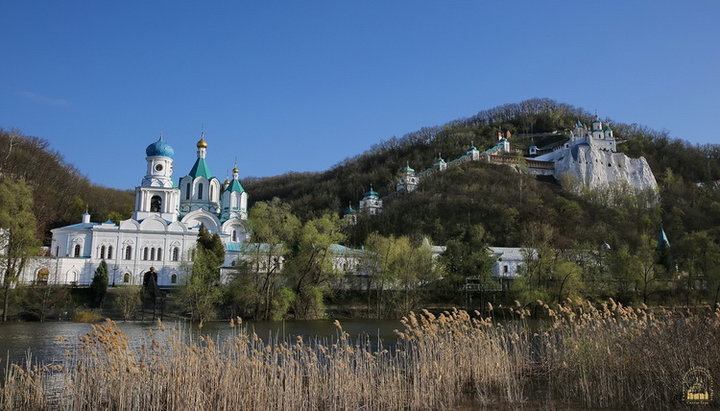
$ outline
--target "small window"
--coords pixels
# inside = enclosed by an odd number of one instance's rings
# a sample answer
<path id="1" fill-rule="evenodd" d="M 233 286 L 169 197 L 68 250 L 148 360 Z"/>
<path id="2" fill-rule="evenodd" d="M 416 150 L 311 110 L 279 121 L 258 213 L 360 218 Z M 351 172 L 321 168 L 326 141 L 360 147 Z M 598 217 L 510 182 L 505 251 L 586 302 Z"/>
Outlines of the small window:
<path id="1" fill-rule="evenodd" d="M 129 283 L 130 281 L 130 275 L 129 273 L 125 273 L 123 277 L 123 282 L 125 283 Z"/>
<path id="2" fill-rule="evenodd" d="M 131 260 L 132 258 L 132 246 L 127 246 L 125 250 L 125 260 Z"/>
<path id="3" fill-rule="evenodd" d="M 153 212 L 161 212 L 162 210 L 162 200 L 160 196 L 156 195 L 151 198 L 151 202 L 150 211 Z"/>
<path id="4" fill-rule="evenodd" d="M 59 246 L 56 246 L 55 255 L 57 257 L 59 257 Z"/>
<path id="5" fill-rule="evenodd" d="M 81 253 L 81 248 L 79 244 L 76 244 L 74 248 L 74 257 L 80 257 Z"/>
<path id="6" fill-rule="evenodd" d="M 504 265 L 503 268 L 504 273 L 508 273 L 509 268 L 508 265 Z"/>
<path id="7" fill-rule="evenodd" d="M 160 261 L 162 260 L 162 250 L 163 249 L 159 248 L 157 250 L 157 260 Z"/>
<path id="8" fill-rule="evenodd" d="M 152 248 L 150 252 L 150 260 L 155 260 L 155 248 Z"/>
<path id="9" fill-rule="evenodd" d="M 232 235 L 232 242 L 236 242 L 237 240 L 237 231 L 235 230 L 233 230 Z"/>
<path id="10" fill-rule="evenodd" d="M 100 259 L 105 259 L 105 256 L 106 248 L 103 244 L 100 249 Z"/>
<path id="11" fill-rule="evenodd" d="M 177 282 L 177 276 L 176 274 L 172 274 L 170 280 L 172 284 L 176 284 Z"/>
<path id="12" fill-rule="evenodd" d="M 172 261 L 178 261 L 179 259 L 179 249 L 178 247 L 174 247 L 172 251 Z"/>
<path id="13" fill-rule="evenodd" d="M 202 200 L 203 198 L 203 185 L 201 182 L 198 186 L 198 200 Z"/>
<path id="14" fill-rule="evenodd" d="M 149 255 L 149 251 L 148 247 L 145 247 L 143 251 L 143 260 L 148 260 Z"/>
<path id="15" fill-rule="evenodd" d="M 108 249 L 107 253 L 107 257 L 108 259 L 112 259 L 113 257 L 113 246 L 109 246 Z"/>
<path id="16" fill-rule="evenodd" d="M 190 199 L 191 191 L 191 184 L 189 183 L 187 183 L 186 188 L 186 197 L 185 195 L 186 200 L 188 200 Z"/>

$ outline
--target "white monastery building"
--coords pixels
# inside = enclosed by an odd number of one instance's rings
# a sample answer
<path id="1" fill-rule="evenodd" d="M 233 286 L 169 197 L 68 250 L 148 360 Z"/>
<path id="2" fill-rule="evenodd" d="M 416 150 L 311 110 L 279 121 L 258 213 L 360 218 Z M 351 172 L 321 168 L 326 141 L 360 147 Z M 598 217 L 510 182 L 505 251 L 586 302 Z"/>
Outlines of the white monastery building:
<path id="1" fill-rule="evenodd" d="M 135 208 L 132 218 L 116 223 L 109 221 L 103 223 L 91 222 L 91 216 L 86 212 L 78 224 L 53 229 L 50 256 L 31 259 L 24 270 L 22 282 L 45 282 L 51 284 L 89 285 L 102 259 L 108 263 L 110 284 L 142 284 L 144 275 L 153 269 L 157 275 L 157 283 L 161 286 L 171 286 L 181 283 L 187 267 L 192 260 L 200 226 L 204 225 L 210 232 L 219 234 L 227 249 L 225 265 L 230 266 L 238 257 L 241 243 L 247 239 L 249 231 L 246 220 L 248 195 L 239 181 L 237 165 L 233 170 L 232 180 L 221 181 L 211 172 L 206 160 L 208 145 L 203 135 L 197 144 L 197 159 L 188 174 L 180 179 L 180 187 L 173 182 L 173 148 L 161 138 L 146 148 L 147 169 L 141 183 L 135 190 Z"/>

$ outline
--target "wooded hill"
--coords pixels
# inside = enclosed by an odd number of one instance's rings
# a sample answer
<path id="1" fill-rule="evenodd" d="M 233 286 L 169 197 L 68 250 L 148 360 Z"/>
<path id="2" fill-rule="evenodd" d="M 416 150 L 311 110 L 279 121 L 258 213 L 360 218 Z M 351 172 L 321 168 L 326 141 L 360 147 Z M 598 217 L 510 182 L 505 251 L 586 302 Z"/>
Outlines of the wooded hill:
<path id="1" fill-rule="evenodd" d="M 373 218 L 362 218 L 348 234 L 352 245 L 361 245 L 370 232 L 418 237 L 427 236 L 436 244 L 443 244 L 452 238 L 461 237 L 468 227 L 480 224 L 485 228 L 488 241 L 497 246 L 525 245 L 531 223 L 541 223 L 554 227 L 552 241 L 556 246 L 595 245 L 600 242 L 635 244 L 641 233 L 653 234 L 662 223 L 671 240 L 681 238 L 687 233 L 707 231 L 716 243 L 720 237 L 720 192 L 715 184 L 720 178 L 720 145 L 696 146 L 638 125 L 612 122 L 616 137 L 627 141 L 618 148 L 632 157 L 645 156 L 658 179 L 662 200 L 658 207 L 646 208 L 646 199 L 620 195 L 615 208 L 602 203 L 608 193 L 589 193 L 579 196 L 569 194 L 551 179 L 542 180 L 518 173 L 506 166 L 472 162 L 426 178 L 416 192 L 387 201 L 383 215 Z M 277 197 L 290 204 L 294 213 L 305 220 L 327 213 L 339 213 L 351 203 L 356 209 L 359 200 L 371 185 L 384 196 L 393 190 L 401 169 L 407 162 L 418 171 L 431 166 L 439 152 L 447 161 L 459 157 L 473 142 L 481 151 L 496 144 L 498 130 L 510 131 L 513 148 L 525 148 L 531 139 L 522 135 L 559 131 L 560 135 L 535 137 L 534 141 L 540 146 L 556 141 L 579 120 L 589 123 L 593 116 L 585 110 L 546 99 L 535 99 L 482 111 L 472 117 L 452 121 L 442 126 L 428 127 L 399 138 L 394 137 L 357 156 L 343 161 L 324 173 L 292 173 L 273 177 L 244 179 L 243 184 L 250 195 L 250 205 Z M 92 184 L 58 153 L 48 149 L 49 143 L 41 138 L 24 136 L 19 132 L 0 129 L 0 173 L 25 180 L 33 187 L 38 230 L 48 241 L 49 229 L 77 222 L 87 204 L 95 222 L 129 218 L 133 205 L 133 192 L 110 189 Z"/>
<path id="2" fill-rule="evenodd" d="M 562 190 L 557 182 L 518 173 L 506 166 L 472 162 L 426 178 L 415 193 L 395 197 L 386 203 L 383 215 L 372 218 L 362 218 L 349 234 L 353 244 L 361 245 L 369 232 L 376 231 L 385 234 L 427 236 L 436 244 L 444 244 L 448 239 L 461 236 L 469 226 L 483 224 L 493 245 L 516 246 L 526 244 L 528 227 L 533 223 L 543 223 L 554 228 L 552 242 L 559 247 L 608 243 L 637 244 L 642 233 L 652 235 L 663 225 L 671 238 L 680 238 L 686 233 L 711 229 L 715 240 L 719 239 L 717 228 L 720 224 L 720 193 L 713 184 L 720 179 L 720 145 L 694 145 L 642 126 L 611 122 L 617 139 L 626 141 L 617 148 L 631 157 L 645 156 L 661 187 L 661 203 L 656 207 L 646 207 L 648 199 L 624 193 L 587 193 L 577 196 Z M 428 127 L 399 138 L 394 137 L 373 147 L 365 153 L 343 161 L 324 173 L 293 173 L 267 178 L 248 178 L 243 181 L 252 203 L 278 197 L 291 204 L 294 213 L 305 219 L 329 212 L 338 214 L 352 202 L 354 208 L 371 185 L 383 196 L 393 191 L 401 169 L 408 162 L 417 172 L 429 167 L 440 152 L 447 161 L 461 156 L 473 142 L 481 151 L 496 144 L 498 130 L 510 130 L 512 148 L 525 148 L 530 141 L 526 135 L 559 131 L 561 135 L 550 135 L 532 138 L 539 147 L 557 140 L 580 119 L 587 124 L 592 121 L 592 114 L 582 109 L 547 99 L 534 99 L 482 111 L 469 118 L 452 121 L 442 126 Z M 615 198 L 617 203 L 612 207 L 607 204 L 606 198 Z"/>
<path id="3" fill-rule="evenodd" d="M 45 243 L 49 243 L 50 236 L 49 229 L 79 222 L 81 214 L 88 208 L 93 217 L 93 221 L 105 221 L 109 219 L 118 221 L 129 217 L 133 208 L 134 192 L 112 189 L 93 184 L 73 166 L 65 162 L 61 154 L 49 149 L 49 142 L 41 138 L 25 136 L 18 131 L 0 129 L 0 174 L 15 179 L 23 179 L 33 188 L 34 210 L 37 220 L 39 234 Z"/>

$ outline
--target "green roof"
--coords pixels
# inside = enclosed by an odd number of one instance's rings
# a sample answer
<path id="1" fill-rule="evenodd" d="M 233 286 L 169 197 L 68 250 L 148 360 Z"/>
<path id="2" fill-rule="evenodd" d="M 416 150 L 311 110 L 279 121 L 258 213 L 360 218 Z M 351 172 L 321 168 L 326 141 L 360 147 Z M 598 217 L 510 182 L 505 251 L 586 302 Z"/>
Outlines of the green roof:
<path id="1" fill-rule="evenodd" d="M 226 191 L 235 192 L 239 192 L 241 193 L 245 191 L 241 184 L 240 183 L 237 179 L 233 179 L 230 184 L 227 188 Z"/>
<path id="2" fill-rule="evenodd" d="M 200 177 L 204 177 L 209 180 L 214 177 L 207 164 L 204 158 L 198 158 L 188 175 L 193 178 Z"/>

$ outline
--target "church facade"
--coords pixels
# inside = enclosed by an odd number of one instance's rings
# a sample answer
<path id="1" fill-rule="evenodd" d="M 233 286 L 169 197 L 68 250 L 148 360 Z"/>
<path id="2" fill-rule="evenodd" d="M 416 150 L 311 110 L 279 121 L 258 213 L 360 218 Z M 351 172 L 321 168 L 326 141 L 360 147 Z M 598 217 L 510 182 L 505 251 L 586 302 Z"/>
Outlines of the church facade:
<path id="1" fill-rule="evenodd" d="M 179 180 L 179 187 L 173 180 L 173 148 L 161 138 L 146 148 L 147 169 L 141 183 L 135 190 L 135 205 L 132 217 L 117 224 L 111 221 L 100 223 L 91 221 L 91 217 L 86 211 L 80 223 L 51 230 L 52 238 L 48 257 L 33 258 L 27 263 L 22 278 L 22 282 L 82 286 L 89 285 L 99 264 L 104 260 L 109 267 L 109 284 L 142 284 L 144 275 L 152 270 L 156 273 L 158 286 L 180 285 L 192 261 L 198 233 L 201 225 L 220 236 L 227 249 L 225 266 L 231 266 L 239 256 L 240 245 L 250 236 L 247 221 L 247 195 L 239 180 L 239 170 L 234 166 L 232 178 L 222 182 L 212 173 L 206 159 L 208 145 L 203 135 L 197 143 L 197 158 L 189 173 Z"/>

